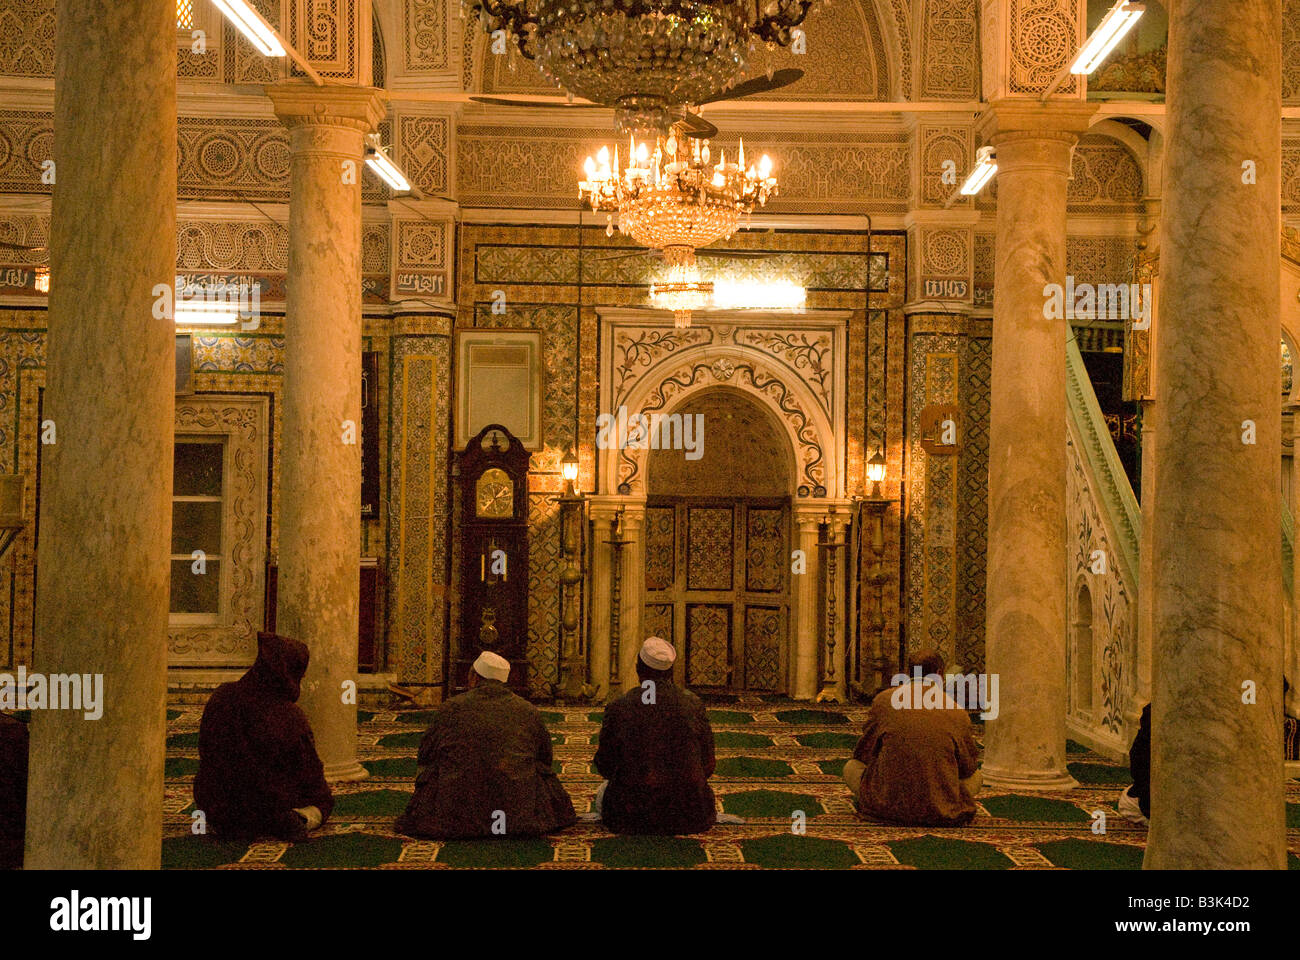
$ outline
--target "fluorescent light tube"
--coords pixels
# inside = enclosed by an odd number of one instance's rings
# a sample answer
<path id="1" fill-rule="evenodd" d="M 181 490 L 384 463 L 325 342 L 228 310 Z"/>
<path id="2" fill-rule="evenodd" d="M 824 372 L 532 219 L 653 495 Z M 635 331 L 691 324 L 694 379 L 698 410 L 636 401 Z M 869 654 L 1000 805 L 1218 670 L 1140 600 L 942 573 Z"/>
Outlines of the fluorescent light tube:
<path id="1" fill-rule="evenodd" d="M 1087 39 L 1070 68 L 1071 74 L 1091 74 L 1127 34 L 1145 11 L 1145 4 L 1119 0 L 1105 16 L 1094 33 Z"/>
<path id="2" fill-rule="evenodd" d="M 213 0 L 213 2 L 258 51 L 267 56 L 278 57 L 286 56 L 286 51 L 275 31 L 263 17 L 244 0 Z"/>
<path id="3" fill-rule="evenodd" d="M 973 196 L 979 193 L 997 172 L 996 154 L 994 148 L 990 146 L 986 146 L 979 149 L 976 154 L 977 160 L 976 166 L 968 175 L 959 192 L 963 196 Z"/>
<path id="4" fill-rule="evenodd" d="M 366 156 L 366 163 L 388 186 L 398 193 L 404 193 L 411 191 L 411 185 L 401 171 L 388 157 L 381 149 L 372 145 L 367 147 Z"/>

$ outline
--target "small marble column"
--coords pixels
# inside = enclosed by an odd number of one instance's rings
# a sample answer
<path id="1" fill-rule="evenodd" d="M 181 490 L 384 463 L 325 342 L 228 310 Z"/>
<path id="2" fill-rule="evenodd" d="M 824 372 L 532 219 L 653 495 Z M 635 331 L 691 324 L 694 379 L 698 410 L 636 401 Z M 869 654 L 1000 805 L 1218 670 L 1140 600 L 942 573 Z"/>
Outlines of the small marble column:
<path id="1" fill-rule="evenodd" d="M 624 513 L 624 539 L 628 541 L 622 552 L 623 565 L 620 614 L 619 689 L 610 689 L 610 695 L 619 695 L 637 685 L 636 663 L 640 648 L 646 637 L 644 632 L 645 562 L 645 500 L 628 501 Z M 684 659 L 684 645 L 680 637 L 674 643 L 680 661 Z"/>
<path id="2" fill-rule="evenodd" d="M 1158 464 L 1154 491 L 1152 822 L 1144 862 L 1147 869 L 1283 869 L 1286 863 L 1281 727 L 1282 652 L 1280 522 L 1279 290 L 1281 75 L 1280 0 L 1182 0 L 1171 9 L 1160 308 L 1156 338 Z"/>
<path id="3" fill-rule="evenodd" d="M 618 551 L 608 542 L 614 539 L 613 528 L 621 499 L 597 494 L 590 499 L 590 506 L 593 536 L 592 563 L 590 581 L 591 594 L 590 641 L 590 682 L 598 688 L 596 697 L 606 699 L 617 696 L 622 690 L 621 668 L 618 686 L 611 684 L 612 632 L 616 556 L 618 569 L 622 569 L 622 550 Z M 628 587 L 625 576 L 619 583 L 619 604 L 618 619 L 620 638 L 619 650 L 628 640 L 621 610 L 622 594 Z"/>
<path id="4" fill-rule="evenodd" d="M 277 629 L 306 643 L 312 654 L 300 702 L 310 721 L 328 780 L 360 779 L 368 775 L 356 758 L 356 700 L 360 542 L 361 219 L 364 137 L 382 118 L 383 94 L 371 88 L 340 86 L 322 88 L 286 83 L 267 88 L 277 114 L 289 129 L 291 158 L 288 286 L 286 300 Z M 349 681 L 352 695 L 344 696 Z"/>
<path id="5" fill-rule="evenodd" d="M 983 771 L 985 784 L 1019 790 L 1061 790 L 1077 785 L 1066 769 L 1066 624 L 1067 620 L 1066 483 L 1066 345 L 1068 325 L 1063 312 L 1048 310 L 1048 284 L 1064 286 L 1066 274 L 1066 190 L 1071 167 L 1071 151 L 1087 121 L 1082 105 L 1055 104 L 1037 109 L 1016 104 L 995 104 L 992 141 L 997 151 L 997 227 L 989 452 L 989 522 L 987 582 L 987 671 L 1000 677 L 999 713 L 989 724 Z"/>
<path id="6" fill-rule="evenodd" d="M 818 672 L 819 655 L 818 644 L 823 635 L 818 600 L 819 592 L 820 550 L 818 546 L 820 522 L 826 508 L 820 504 L 812 507 L 795 505 L 794 516 L 797 532 L 797 549 L 802 552 L 805 564 L 805 572 L 793 574 L 793 599 L 791 648 L 793 653 L 791 660 L 788 687 L 793 699 L 807 700 L 816 696 L 820 678 Z"/>
<path id="7" fill-rule="evenodd" d="M 102 2 L 63 0 L 59 7 L 54 98 L 56 176 L 52 205 L 47 371 L 43 418 L 53 422 L 54 441 L 43 448 L 34 672 L 100 676 L 102 716 L 87 720 L 83 709 L 32 711 L 25 865 L 30 869 L 158 869 L 161 850 L 174 392 L 174 325 L 170 316 L 154 316 L 160 293 L 174 289 L 176 185 L 175 5 L 169 0 L 121 0 L 106 17 Z"/>

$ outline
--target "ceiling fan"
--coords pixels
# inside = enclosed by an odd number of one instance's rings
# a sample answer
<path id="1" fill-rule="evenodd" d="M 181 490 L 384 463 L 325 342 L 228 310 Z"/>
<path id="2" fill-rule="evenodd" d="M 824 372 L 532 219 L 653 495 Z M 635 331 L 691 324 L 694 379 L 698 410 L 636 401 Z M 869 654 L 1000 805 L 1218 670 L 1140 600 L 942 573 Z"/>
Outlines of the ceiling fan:
<path id="1" fill-rule="evenodd" d="M 43 245 L 34 245 L 22 244 L 9 241 L 0 240 L 0 248 L 35 253 L 47 252 L 47 247 Z"/>
<path id="2" fill-rule="evenodd" d="M 706 104 L 729 101 L 776 90 L 791 85 L 803 77 L 803 71 L 796 68 L 783 68 L 765 76 L 755 77 L 737 84 L 717 95 L 706 99 L 692 106 L 697 108 Z M 519 100 L 486 96 L 471 96 L 470 101 L 484 104 L 537 109 L 605 109 L 634 106 L 641 95 L 629 94 L 612 103 L 576 102 L 546 102 Z M 718 135 L 718 128 L 691 110 L 691 105 L 681 104 L 673 107 L 673 120 L 682 126 L 687 137 L 710 139 Z"/>

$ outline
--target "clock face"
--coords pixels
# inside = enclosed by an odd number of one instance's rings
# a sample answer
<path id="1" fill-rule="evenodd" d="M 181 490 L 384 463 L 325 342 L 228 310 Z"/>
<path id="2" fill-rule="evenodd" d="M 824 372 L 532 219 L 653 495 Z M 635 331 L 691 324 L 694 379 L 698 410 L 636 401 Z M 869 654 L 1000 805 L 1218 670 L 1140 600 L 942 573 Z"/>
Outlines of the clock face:
<path id="1" fill-rule="evenodd" d="M 509 518 L 513 516 L 513 484 L 508 474 L 498 468 L 489 468 L 479 478 L 476 485 L 476 516 L 484 518 Z"/>

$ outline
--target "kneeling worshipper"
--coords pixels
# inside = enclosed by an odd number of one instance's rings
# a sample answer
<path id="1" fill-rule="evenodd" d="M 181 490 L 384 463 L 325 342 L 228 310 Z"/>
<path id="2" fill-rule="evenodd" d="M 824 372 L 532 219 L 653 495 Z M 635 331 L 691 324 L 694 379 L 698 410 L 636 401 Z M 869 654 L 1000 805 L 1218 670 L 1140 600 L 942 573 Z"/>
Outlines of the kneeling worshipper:
<path id="1" fill-rule="evenodd" d="M 705 832 L 719 819 L 713 792 L 707 781 L 716 768 L 713 733 L 703 704 L 696 695 L 673 684 L 672 671 L 677 651 L 662 638 L 650 637 L 643 643 L 636 663 L 640 684 L 607 706 L 594 761 L 598 772 L 608 781 L 599 787 L 593 808 L 611 832 L 635 834 L 683 834 Z"/>
<path id="2" fill-rule="evenodd" d="M 210 833 L 221 838 L 249 839 L 266 835 L 289 841 L 301 841 L 330 816 L 334 803 L 306 714 L 296 703 L 309 660 L 309 650 L 300 640 L 259 632 L 257 660 L 241 679 L 219 686 L 204 708 L 199 731 L 199 764 L 194 783 L 195 809 L 203 811 Z"/>
<path id="3" fill-rule="evenodd" d="M 1129 752 L 1129 767 L 1134 782 L 1121 793 L 1117 807 L 1119 813 L 1131 822 L 1144 826 L 1149 826 L 1151 793 L 1150 784 L 1151 714 L 1151 704 L 1147 703 L 1141 714 L 1139 728 Z"/>
<path id="4" fill-rule="evenodd" d="M 919 665 L 922 677 L 881 692 L 873 699 L 861 739 L 842 774 L 855 796 L 860 812 L 870 818 L 895 825 L 961 827 L 976 815 L 974 797 L 981 787 L 977 748 L 969 715 L 944 691 L 942 677 L 945 662 L 936 651 L 916 655 L 909 664 L 909 674 Z"/>
<path id="5" fill-rule="evenodd" d="M 506 688 L 511 663 L 497 654 L 485 651 L 474 661 L 467 692 L 451 698 L 440 706 L 418 749 L 416 789 L 404 813 L 396 819 L 396 831 L 411 836 L 440 839 L 484 837 L 530 837 L 558 830 L 577 822 L 573 804 L 553 770 L 552 739 L 537 708 Z"/>
<path id="6" fill-rule="evenodd" d="M 0 714 L 0 869 L 19 869 L 23 864 L 24 849 L 29 737 L 27 724 L 11 716 Z"/>

